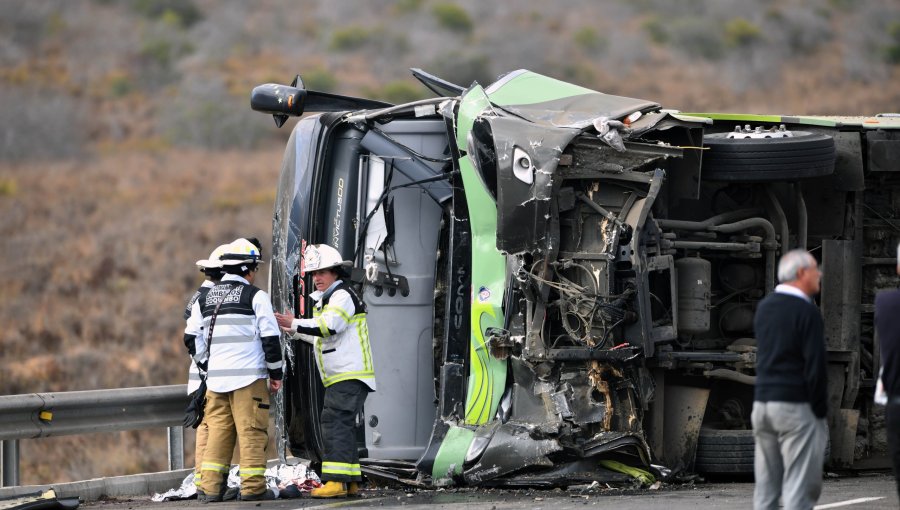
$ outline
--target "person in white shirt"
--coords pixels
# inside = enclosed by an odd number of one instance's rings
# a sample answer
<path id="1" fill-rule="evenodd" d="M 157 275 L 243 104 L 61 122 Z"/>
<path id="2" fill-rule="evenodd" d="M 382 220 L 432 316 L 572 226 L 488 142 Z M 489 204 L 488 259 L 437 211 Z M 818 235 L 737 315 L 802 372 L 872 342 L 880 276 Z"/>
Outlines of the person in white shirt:
<path id="1" fill-rule="evenodd" d="M 207 292 L 204 299 L 194 304 L 194 313 L 201 313 L 207 335 L 201 335 L 198 328 L 186 333 L 194 336 L 194 358 L 199 368 L 207 373 L 207 392 L 206 419 L 209 429 L 209 437 L 201 466 L 203 502 L 221 501 L 225 489 L 224 478 L 228 471 L 236 439 L 240 447 L 241 500 L 250 501 L 276 498 L 274 492 L 266 487 L 265 476 L 268 435 L 269 393 L 276 393 L 281 387 L 283 373 L 280 334 L 268 294 L 253 285 L 262 257 L 259 248 L 246 239 L 239 239 L 232 243 L 220 258 L 226 273 L 220 283 Z"/>

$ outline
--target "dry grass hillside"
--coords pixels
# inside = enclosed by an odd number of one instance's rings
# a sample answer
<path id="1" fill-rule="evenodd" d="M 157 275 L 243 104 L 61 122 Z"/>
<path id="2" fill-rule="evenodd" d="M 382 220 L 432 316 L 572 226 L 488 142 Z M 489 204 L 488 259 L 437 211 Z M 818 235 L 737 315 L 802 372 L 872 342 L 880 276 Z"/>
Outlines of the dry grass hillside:
<path id="1" fill-rule="evenodd" d="M 281 149 L 216 153 L 193 150 L 172 150 L 138 153 L 113 153 L 59 162 L 0 166 L 0 219 L 0 257 L 11 262 L 0 266 L 0 354 L 0 394 L 144 386 L 185 383 L 188 362 L 181 339 L 183 304 L 203 279 L 193 264 L 217 245 L 241 236 L 257 235 L 269 247 L 272 205 Z M 162 470 L 167 459 L 164 430 L 95 436 L 65 437 L 21 442 L 21 481 L 28 484 Z"/>
<path id="2" fill-rule="evenodd" d="M 606 92 L 650 99 L 684 111 L 751 111 L 761 113 L 873 113 L 898 110 L 900 90 L 900 5 L 894 0 L 691 1 L 639 0 L 567 0 L 551 4 L 534 0 L 496 2 L 429 0 L 259 0 L 11 0 L 0 3 L 0 261 L 0 395 L 183 383 L 187 362 L 180 339 L 182 306 L 202 278 L 192 265 L 218 244 L 246 234 L 259 237 L 269 252 L 274 188 L 288 127 L 276 131 L 270 118 L 248 110 L 248 93 L 255 84 L 289 80 L 301 72 L 309 88 L 401 102 L 428 95 L 409 75 L 407 67 L 420 67 L 460 84 L 489 83 L 505 71 L 527 68 Z M 22 483 L 52 482 L 163 469 L 166 461 L 163 431 L 22 441 Z"/>

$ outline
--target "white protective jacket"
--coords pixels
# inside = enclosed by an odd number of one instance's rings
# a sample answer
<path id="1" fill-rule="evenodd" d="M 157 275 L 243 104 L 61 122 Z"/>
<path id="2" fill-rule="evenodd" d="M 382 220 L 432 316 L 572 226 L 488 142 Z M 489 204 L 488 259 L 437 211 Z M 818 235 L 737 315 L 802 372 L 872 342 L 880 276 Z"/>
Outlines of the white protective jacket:
<path id="1" fill-rule="evenodd" d="M 376 388 L 375 376 L 368 331 L 365 305 L 353 289 L 338 279 L 326 292 L 316 291 L 309 295 L 316 302 L 311 319 L 294 319 L 292 327 L 297 333 L 295 337 L 313 344 L 317 364 L 323 384 L 327 387 L 341 381 L 356 379 L 367 385 L 374 392 Z"/>
<path id="2" fill-rule="evenodd" d="M 185 333 L 185 342 L 199 367 L 208 363 L 207 382 L 208 389 L 220 393 L 230 392 L 247 386 L 259 379 L 281 380 L 283 375 L 279 328 L 276 322 L 268 294 L 250 284 L 240 276 L 228 274 L 224 276 L 221 282 L 201 296 L 194 305 L 193 314 L 202 317 L 202 322 L 190 324 Z M 213 314 L 220 301 L 222 301 L 215 323 L 211 347 L 207 343 L 207 336 Z"/>

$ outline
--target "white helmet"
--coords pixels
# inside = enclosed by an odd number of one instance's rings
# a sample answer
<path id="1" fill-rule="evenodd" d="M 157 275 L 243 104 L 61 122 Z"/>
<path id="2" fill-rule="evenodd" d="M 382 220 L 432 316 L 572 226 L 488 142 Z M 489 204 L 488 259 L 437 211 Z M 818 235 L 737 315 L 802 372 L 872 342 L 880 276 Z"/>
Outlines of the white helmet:
<path id="1" fill-rule="evenodd" d="M 221 268 L 222 264 L 220 260 L 221 255 L 223 255 L 230 244 L 222 244 L 212 251 L 208 259 L 198 260 L 195 265 L 202 269 L 212 269 Z"/>
<path id="2" fill-rule="evenodd" d="M 222 265 L 236 265 L 248 263 L 261 263 L 261 250 L 255 245 L 246 239 L 240 238 L 227 245 L 224 253 L 220 257 Z"/>
<path id="3" fill-rule="evenodd" d="M 310 245 L 305 248 L 303 259 L 304 263 L 304 271 L 311 272 L 331 268 L 339 270 L 343 267 L 353 265 L 350 261 L 343 260 L 339 252 L 334 248 L 325 244 L 320 244 L 316 245 Z"/>

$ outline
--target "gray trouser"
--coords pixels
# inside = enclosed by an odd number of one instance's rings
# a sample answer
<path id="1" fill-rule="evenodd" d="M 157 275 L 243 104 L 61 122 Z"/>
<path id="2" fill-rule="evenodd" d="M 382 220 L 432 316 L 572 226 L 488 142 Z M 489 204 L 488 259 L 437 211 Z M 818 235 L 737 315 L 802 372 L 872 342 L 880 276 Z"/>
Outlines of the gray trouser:
<path id="1" fill-rule="evenodd" d="M 780 495 L 786 510 L 808 510 L 813 508 L 822 490 L 822 475 L 828 430 L 825 419 L 816 417 L 808 403 L 783 402 L 765 402 L 755 401 L 753 407 L 751 418 L 755 440 L 755 480 L 754 509 L 777 509 Z"/>

